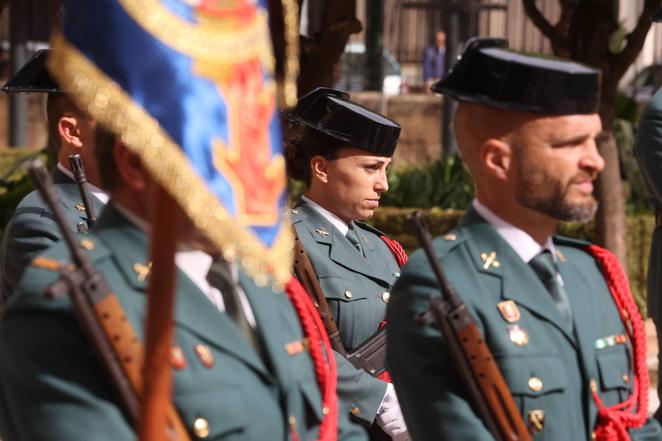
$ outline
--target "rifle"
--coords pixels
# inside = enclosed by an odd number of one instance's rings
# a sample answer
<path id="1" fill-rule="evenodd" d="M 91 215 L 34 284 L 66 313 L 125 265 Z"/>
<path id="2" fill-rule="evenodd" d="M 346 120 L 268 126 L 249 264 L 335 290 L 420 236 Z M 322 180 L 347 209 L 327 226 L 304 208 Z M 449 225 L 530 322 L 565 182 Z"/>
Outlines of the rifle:
<path id="1" fill-rule="evenodd" d="M 60 278 L 46 289 L 45 295 L 49 298 L 58 298 L 68 294 L 83 331 L 92 345 L 111 379 L 123 410 L 131 423 L 137 428 L 141 410 L 141 405 L 139 396 L 142 392 L 143 347 L 135 331 L 126 317 L 117 296 L 113 293 L 104 277 L 93 265 L 90 259 L 80 248 L 73 233 L 66 227 L 67 223 L 58 203 L 51 177 L 39 160 L 34 160 L 28 166 L 28 173 L 51 212 L 60 229 L 71 255 L 73 265 L 59 265 Z M 188 433 L 173 405 L 169 403 L 167 422 L 168 427 L 164 429 L 167 439 L 174 441 L 190 441 Z M 34 262 L 49 265 L 58 264 L 43 257 L 37 257 Z"/>
<path id="2" fill-rule="evenodd" d="M 83 164 L 79 154 L 73 154 L 68 156 L 75 180 L 78 185 L 87 218 L 87 223 L 89 228 L 92 228 L 96 220 L 87 188 L 87 180 Z"/>
<path id="3" fill-rule="evenodd" d="M 476 323 L 466 306 L 446 277 L 433 250 L 429 232 L 420 213 L 416 211 L 408 216 L 408 221 L 412 227 L 427 257 L 440 287 L 441 297 L 430 297 L 430 309 L 415 318 L 420 325 L 436 324 L 442 334 L 452 360 L 466 387 L 475 410 L 479 415 L 495 439 L 499 441 L 528 441 L 532 439 L 507 386 L 489 349 L 483 339 Z"/>

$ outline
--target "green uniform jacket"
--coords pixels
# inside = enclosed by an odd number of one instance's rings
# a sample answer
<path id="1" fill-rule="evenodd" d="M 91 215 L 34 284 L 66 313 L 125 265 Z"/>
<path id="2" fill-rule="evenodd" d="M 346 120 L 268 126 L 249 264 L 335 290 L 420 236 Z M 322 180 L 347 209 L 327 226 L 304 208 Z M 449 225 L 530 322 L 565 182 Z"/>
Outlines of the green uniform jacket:
<path id="1" fill-rule="evenodd" d="M 655 94 L 641 115 L 638 126 L 635 147 L 636 158 L 647 188 L 650 202 L 655 210 L 662 210 L 662 88 L 655 93 Z M 647 292 L 648 313 L 655 323 L 658 335 L 662 335 L 662 227 L 656 226 L 653 233 L 648 263 Z M 662 408 L 656 412 L 657 421 L 662 421 Z M 658 379 L 658 394 L 662 397 L 662 383 Z M 658 339 L 658 348 L 662 347 L 662 339 Z M 662 351 L 658 351 L 658 360 L 662 355 Z"/>
<path id="2" fill-rule="evenodd" d="M 33 191 L 24 198 L 18 205 L 6 227 L 0 249 L 0 303 L 4 301 L 10 296 L 17 285 L 23 272 L 32 259 L 61 239 L 60 229 L 54 220 L 50 211 L 37 191 Z M 58 199 L 62 206 L 68 225 L 73 232 L 87 231 L 87 217 L 85 212 L 76 207 L 82 207 L 81 197 L 78 185 L 60 170 L 56 168 L 52 173 Z M 103 208 L 103 204 L 92 195 L 91 199 L 96 215 Z"/>
<path id="3" fill-rule="evenodd" d="M 434 248 L 449 279 L 465 302 L 476 321 L 513 395 L 515 402 L 527 424 L 543 415 L 543 428 L 533 439 L 551 441 L 590 440 L 598 412 L 589 388 L 591 379 L 595 379 L 601 399 L 608 406 L 624 400 L 631 389 L 631 350 L 627 344 L 608 344 L 605 337 L 625 335 L 624 327 L 601 272 L 593 258 L 580 248 L 586 243 L 559 237 L 553 238 L 559 254 L 557 261 L 573 311 L 575 336 L 539 278 L 491 226 L 470 209 L 455 232 L 433 240 Z M 387 314 L 388 359 L 391 373 L 409 431 L 415 441 L 435 440 L 472 441 L 493 439 L 471 407 L 463 385 L 450 359 L 438 330 L 433 326 L 418 326 L 413 317 L 429 308 L 429 295 L 438 295 L 438 286 L 424 253 L 419 250 L 411 256 L 392 292 Z M 656 421 L 650 420 L 643 428 L 631 433 L 633 440 L 662 440 L 662 432 Z M 499 303 L 513 301 L 516 313 L 500 312 Z"/>
<path id="4" fill-rule="evenodd" d="M 231 319 L 217 309 L 183 273 L 178 272 L 177 298 L 174 315 L 174 342 L 182 351 L 184 362 L 174 369 L 174 403 L 186 427 L 194 434 L 194 420 L 203 418 L 208 423 L 210 440 L 290 440 L 290 430 L 295 427 L 301 440 L 316 440 L 322 413 L 322 404 L 312 362 L 304 345 L 289 345 L 302 350 L 285 350 L 288 343 L 303 342 L 302 331 L 294 310 L 285 294 L 256 286 L 246 275 L 240 273 L 240 283 L 251 305 L 266 352 L 266 362 L 262 361 L 241 335 Z M 30 266 L 26 271 L 0 325 L 0 385 L 10 414 L 0 415 L 6 441 L 75 440 L 113 441 L 135 439 L 133 429 L 120 411 L 107 377 L 80 329 L 68 299 L 48 300 L 41 295 L 45 287 L 57 278 L 57 274 Z M 106 278 L 112 290 L 116 293 L 133 328 L 141 337 L 145 311 L 147 280 L 141 280 L 139 267 L 146 264 L 147 235 L 127 222 L 111 204 L 104 212 L 93 232 L 86 237 L 95 245 L 89 253 L 95 266 Z M 339 423 L 341 440 L 365 440 L 363 430 L 342 414 Z M 56 260 L 68 259 L 68 252 L 62 243 L 50 249 L 45 255 Z"/>
<path id="5" fill-rule="evenodd" d="M 650 200 L 655 209 L 662 209 L 662 88 L 653 97 L 640 117 L 635 146 L 636 157 L 643 177 L 647 187 Z M 654 231 L 649 259 L 648 284 L 648 313 L 658 324 L 662 319 L 662 228 L 656 227 Z"/>
<path id="6" fill-rule="evenodd" d="M 366 257 L 362 256 L 337 228 L 304 201 L 300 201 L 292 212 L 292 221 L 303 246 L 310 258 L 339 330 L 344 347 L 349 351 L 362 343 L 378 331 L 380 324 L 384 319 L 391 288 L 399 274 L 400 269 L 391 252 L 380 238 L 381 232 L 360 222 L 355 222 Z M 366 423 L 372 423 L 386 392 L 386 383 L 353 366 L 337 353 L 339 396 L 346 409 Z"/>

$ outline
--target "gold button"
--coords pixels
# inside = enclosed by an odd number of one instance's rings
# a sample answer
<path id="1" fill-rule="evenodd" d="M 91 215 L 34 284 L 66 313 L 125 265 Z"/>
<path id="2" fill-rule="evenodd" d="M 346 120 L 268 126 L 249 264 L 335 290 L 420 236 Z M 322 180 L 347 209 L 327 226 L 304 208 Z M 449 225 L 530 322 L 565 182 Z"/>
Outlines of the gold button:
<path id="1" fill-rule="evenodd" d="M 358 416 L 360 413 L 360 408 L 356 407 L 354 407 L 351 409 L 351 413 L 355 416 Z"/>
<path id="2" fill-rule="evenodd" d="M 323 415 L 328 415 L 330 413 L 330 409 L 326 406 L 323 406 L 322 411 Z"/>
<path id="3" fill-rule="evenodd" d="M 80 246 L 84 249 L 89 251 L 94 249 L 95 245 L 94 242 L 89 239 L 84 239 L 80 241 Z"/>
<path id="4" fill-rule="evenodd" d="M 629 384 L 630 380 L 629 375 L 626 373 L 624 373 L 622 377 L 623 381 L 625 384 Z"/>
<path id="5" fill-rule="evenodd" d="M 289 415 L 288 421 L 290 428 L 290 429 L 292 432 L 296 432 L 297 421 L 295 417 L 291 415 L 290 417 Z"/>
<path id="6" fill-rule="evenodd" d="M 457 236 L 455 234 L 451 233 L 450 233 L 443 236 L 444 240 L 449 241 L 453 241 L 457 239 Z"/>
<path id="7" fill-rule="evenodd" d="M 543 383 L 541 379 L 535 376 L 528 379 L 528 386 L 532 391 L 537 392 L 543 389 Z"/>
<path id="8" fill-rule="evenodd" d="M 382 299 L 384 302 L 385 303 L 389 303 L 390 299 L 390 292 L 384 292 L 382 295 Z"/>
<path id="9" fill-rule="evenodd" d="M 590 387 L 591 391 L 596 392 L 597 392 L 598 388 L 595 379 L 591 379 L 590 382 Z"/>
<path id="10" fill-rule="evenodd" d="M 593 440 L 597 439 L 597 436 L 594 430 L 591 435 L 591 439 Z"/>
<path id="11" fill-rule="evenodd" d="M 345 297 L 349 299 L 352 298 L 352 294 L 351 291 L 347 290 L 344 293 Z"/>
<path id="12" fill-rule="evenodd" d="M 207 420 L 203 418 L 195 418 L 193 425 L 193 430 L 195 435 L 199 438 L 206 438 L 209 434 L 209 424 Z"/>

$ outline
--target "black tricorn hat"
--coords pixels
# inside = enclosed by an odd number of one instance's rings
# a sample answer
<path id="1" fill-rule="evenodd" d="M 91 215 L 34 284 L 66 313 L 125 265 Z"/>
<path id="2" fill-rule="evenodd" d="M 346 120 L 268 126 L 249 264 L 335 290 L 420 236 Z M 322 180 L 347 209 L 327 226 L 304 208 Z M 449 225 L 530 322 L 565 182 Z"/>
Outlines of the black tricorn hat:
<path id="1" fill-rule="evenodd" d="M 350 100 L 348 93 L 329 88 L 320 87 L 301 97 L 295 107 L 283 115 L 289 120 L 314 130 L 350 146 L 354 146 L 379 155 L 392 156 L 397 144 L 401 128 L 397 123 Z"/>
<path id="2" fill-rule="evenodd" d="M 507 40 L 495 38 L 472 38 L 467 43 L 463 53 L 446 77 L 432 86 L 432 91 L 449 96 L 459 101 L 514 111 L 550 114 L 588 114 L 597 112 L 599 104 L 600 80 L 600 71 L 578 63 L 559 59 L 551 59 L 517 53 L 507 49 L 508 45 Z"/>
<path id="3" fill-rule="evenodd" d="M 653 15 L 651 18 L 651 21 L 658 22 L 662 21 L 662 7 L 660 7 Z"/>
<path id="4" fill-rule="evenodd" d="M 9 80 L 2 88 L 2 91 L 9 93 L 64 93 L 50 75 L 46 68 L 46 62 L 49 55 L 53 51 L 50 49 L 44 49 L 36 52 L 31 59 L 26 62 Z"/>

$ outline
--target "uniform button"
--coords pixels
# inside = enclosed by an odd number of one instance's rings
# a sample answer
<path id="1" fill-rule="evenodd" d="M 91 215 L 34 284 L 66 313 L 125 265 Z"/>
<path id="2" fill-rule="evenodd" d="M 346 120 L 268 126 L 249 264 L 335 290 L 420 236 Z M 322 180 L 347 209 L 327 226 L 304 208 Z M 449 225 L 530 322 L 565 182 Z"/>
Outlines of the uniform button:
<path id="1" fill-rule="evenodd" d="M 532 391 L 537 392 L 543 389 L 543 383 L 541 379 L 535 376 L 528 379 L 528 386 Z"/>
<path id="2" fill-rule="evenodd" d="M 390 292 L 384 292 L 382 295 L 382 299 L 384 302 L 385 303 L 389 303 L 390 299 Z"/>
<path id="3" fill-rule="evenodd" d="M 195 418 L 193 425 L 193 430 L 195 435 L 199 438 L 206 438 L 209 434 L 209 424 L 207 420 L 203 418 Z"/>
<path id="4" fill-rule="evenodd" d="M 594 440 L 597 438 L 595 431 L 594 430 L 591 434 L 591 439 Z"/>
<path id="5" fill-rule="evenodd" d="M 623 381 L 625 384 L 629 384 L 630 380 L 629 375 L 626 373 L 624 373 L 622 377 Z"/>
<path id="6" fill-rule="evenodd" d="M 358 407 L 354 407 L 351 409 L 351 413 L 355 416 L 358 416 L 360 413 L 360 408 Z"/>
<path id="7" fill-rule="evenodd" d="M 93 241 L 89 239 L 84 239 L 80 241 L 80 246 L 84 249 L 88 251 L 90 251 L 94 249 L 95 247 L 95 245 Z"/>
<path id="8" fill-rule="evenodd" d="M 344 293 L 345 297 L 349 299 L 352 298 L 352 294 L 351 291 L 347 290 Z"/>
<path id="9" fill-rule="evenodd" d="M 292 432 L 296 432 L 297 425 L 297 421 L 295 416 L 290 415 L 288 419 L 288 423 L 290 427 L 290 431 Z"/>

